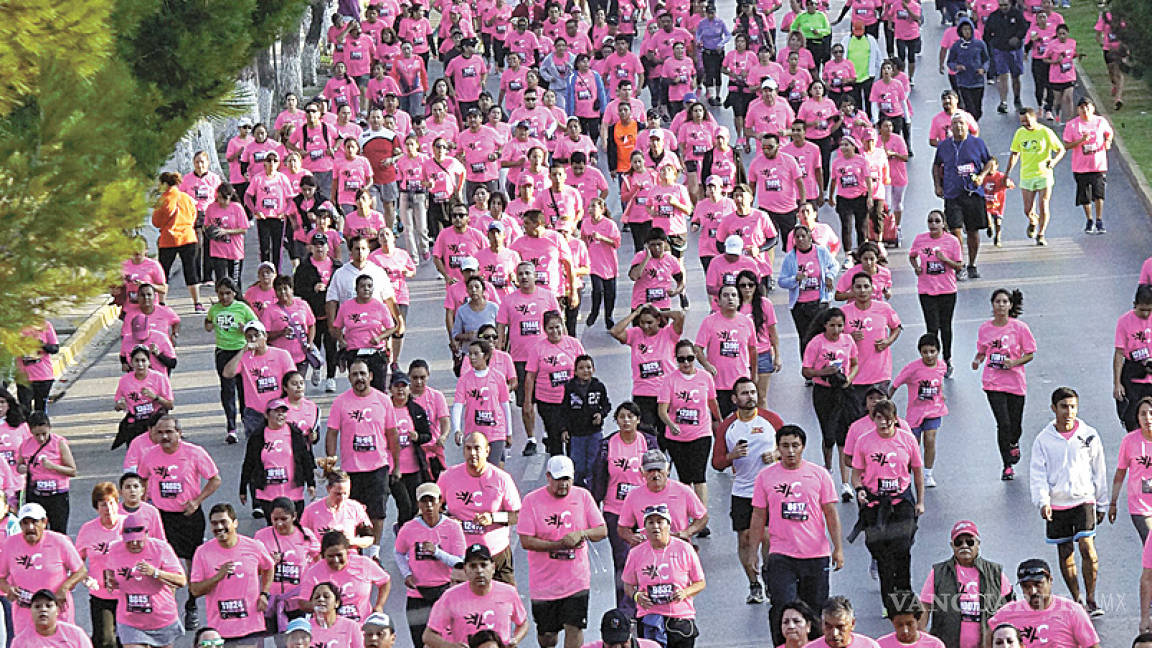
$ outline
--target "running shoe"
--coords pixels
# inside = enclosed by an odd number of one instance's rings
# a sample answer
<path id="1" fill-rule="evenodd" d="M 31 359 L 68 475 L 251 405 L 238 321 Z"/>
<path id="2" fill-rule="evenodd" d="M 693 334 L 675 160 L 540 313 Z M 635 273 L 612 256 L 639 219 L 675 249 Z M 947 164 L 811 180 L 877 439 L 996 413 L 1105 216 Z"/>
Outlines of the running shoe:
<path id="1" fill-rule="evenodd" d="M 1028 238 L 1034 238 L 1036 233 L 1037 223 L 1029 216 L 1029 221 L 1026 232 Z"/>
<path id="2" fill-rule="evenodd" d="M 702 539 L 710 537 L 711 532 L 709 527 L 705 526 L 702 530 L 697 533 L 697 537 Z"/>
<path id="3" fill-rule="evenodd" d="M 841 489 L 841 500 L 845 503 L 851 502 L 854 498 L 855 493 L 851 486 L 847 483 L 843 483 Z"/>
<path id="4" fill-rule="evenodd" d="M 1001 231 L 998 227 L 994 232 L 993 237 L 993 245 L 996 247 L 1002 247 L 1001 236 Z"/>
<path id="5" fill-rule="evenodd" d="M 1090 617 L 1095 618 L 1102 617 L 1105 613 L 1103 609 L 1097 603 L 1093 603 L 1085 606 L 1086 610 Z"/>
<path id="6" fill-rule="evenodd" d="M 262 508 L 255 507 L 252 512 L 253 519 L 261 520 L 265 518 L 265 514 Z"/>
<path id="7" fill-rule="evenodd" d="M 1107 233 L 1107 231 L 1102 220 L 1096 220 L 1095 225 L 1095 231 L 1097 235 L 1103 235 Z"/>
<path id="8" fill-rule="evenodd" d="M 1045 237 L 1041 234 L 1036 235 L 1036 246 L 1048 246 Z"/>
<path id="9" fill-rule="evenodd" d="M 937 487 L 937 483 L 933 475 L 929 474 L 925 474 L 924 479 L 924 486 L 927 488 L 933 488 Z"/>
<path id="10" fill-rule="evenodd" d="M 1007 102 L 1001 102 L 997 108 L 997 112 L 1001 114 L 1007 114 L 1008 110 L 1008 106 Z"/>
<path id="11" fill-rule="evenodd" d="M 766 601 L 764 593 L 763 585 L 758 581 L 749 585 L 749 592 L 745 602 L 748 604 L 762 604 Z"/>
<path id="12" fill-rule="evenodd" d="M 325 380 L 324 391 L 327 393 L 336 393 L 336 382 L 334 378 L 329 378 Z"/>
<path id="13" fill-rule="evenodd" d="M 200 627 L 200 621 L 198 611 L 195 607 L 189 608 L 186 607 L 184 615 L 183 623 L 185 631 L 188 632 L 194 631 Z"/>
<path id="14" fill-rule="evenodd" d="M 1093 234 L 1093 223 L 1092 219 L 1087 219 L 1084 228 L 1084 234 L 1089 235 Z"/>
<path id="15" fill-rule="evenodd" d="M 954 366 L 949 362 L 945 375 L 945 379 L 952 379 L 954 371 Z"/>
<path id="16" fill-rule="evenodd" d="M 322 380 L 322 375 L 319 370 L 313 369 L 311 376 L 311 382 L 314 387 L 320 387 Z"/>
<path id="17" fill-rule="evenodd" d="M 976 265 L 968 265 L 967 268 L 967 275 L 969 279 L 978 279 L 981 277 Z"/>
<path id="18" fill-rule="evenodd" d="M 194 306 L 194 311 L 198 313 L 203 313 L 207 311 L 207 307 L 201 303 L 196 303 Z"/>
<path id="19" fill-rule="evenodd" d="M 956 277 L 957 281 L 965 281 L 967 278 L 967 272 L 966 268 L 962 268 L 956 270 Z"/>
<path id="20" fill-rule="evenodd" d="M 231 445 L 238 443 L 238 436 L 236 430 L 229 430 L 226 435 L 226 444 Z"/>
<path id="21" fill-rule="evenodd" d="M 527 457 L 533 456 L 537 454 L 537 443 L 535 438 L 529 438 L 522 452 L 522 456 Z"/>
<path id="22" fill-rule="evenodd" d="M 877 561 L 874 559 L 872 559 L 869 568 L 869 574 L 873 580 L 879 580 L 878 566 Z"/>
<path id="23" fill-rule="evenodd" d="M 1010 466 L 1003 467 L 1001 478 L 1002 481 L 1011 481 L 1014 479 L 1015 475 L 1014 469 Z"/>

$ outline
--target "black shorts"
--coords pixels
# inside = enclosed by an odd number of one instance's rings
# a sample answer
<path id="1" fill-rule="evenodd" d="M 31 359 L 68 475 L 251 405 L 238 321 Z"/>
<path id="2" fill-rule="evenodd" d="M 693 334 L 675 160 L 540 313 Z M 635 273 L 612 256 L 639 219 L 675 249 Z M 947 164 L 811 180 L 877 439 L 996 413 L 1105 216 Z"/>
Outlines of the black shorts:
<path id="1" fill-rule="evenodd" d="M 1061 510 L 1052 509 L 1052 520 L 1046 523 L 1047 544 L 1063 544 L 1089 537 L 1093 537 L 1096 533 L 1096 514 L 1094 504 L 1086 503 L 1069 509 Z"/>
<path id="2" fill-rule="evenodd" d="M 1071 88 L 1075 85 L 1075 81 L 1069 81 L 1056 83 L 1049 82 L 1048 87 L 1054 92 L 1061 92 L 1067 90 Z"/>
<path id="3" fill-rule="evenodd" d="M 350 472 L 350 497 L 364 505 L 367 510 L 368 517 L 373 520 L 383 520 L 386 516 L 386 501 L 389 491 L 388 481 L 389 475 L 388 467 L 383 466 L 377 469 L 366 472 Z"/>
<path id="4" fill-rule="evenodd" d="M 1104 200 L 1107 179 L 1105 172 L 1099 171 L 1094 172 L 1087 172 L 1073 173 L 1076 184 L 1076 190 L 1075 203 L 1077 206 L 1088 205 L 1092 203 L 1096 200 Z"/>
<path id="5" fill-rule="evenodd" d="M 538 632 L 552 634 L 560 632 L 567 626 L 582 629 L 587 628 L 587 615 L 589 604 L 589 591 L 585 590 L 562 599 L 548 600 L 531 600 L 531 607 L 532 615 L 537 627 Z"/>
<path id="6" fill-rule="evenodd" d="M 749 529 L 751 525 L 751 518 L 753 510 L 751 498 L 741 497 L 732 494 L 730 504 L 730 516 L 732 524 L 732 530 L 735 532 L 741 532 Z"/>
<path id="7" fill-rule="evenodd" d="M 705 436 L 688 442 L 680 442 L 669 436 L 667 440 L 667 450 L 676 469 L 678 479 L 685 484 L 706 483 L 706 470 L 710 460 L 712 436 Z"/>
<path id="8" fill-rule="evenodd" d="M 1103 50 L 1103 54 L 1105 63 L 1110 65 L 1113 64 L 1120 64 L 1123 60 L 1124 56 L 1122 51 L 1118 49 L 1113 49 L 1111 50 Z"/>
<path id="9" fill-rule="evenodd" d="M 919 37 L 909 40 L 896 40 L 897 53 L 901 59 L 906 59 L 921 53 L 922 43 L 922 39 Z"/>
<path id="10" fill-rule="evenodd" d="M 968 232 L 977 231 L 988 227 L 986 205 L 985 198 L 978 194 L 966 192 L 959 197 L 952 199 L 945 199 L 944 212 L 947 226 L 950 230 L 963 229 Z"/>
<path id="11" fill-rule="evenodd" d="M 169 542 L 178 558 L 191 560 L 197 548 L 203 543 L 206 526 L 206 519 L 202 507 L 190 516 L 186 516 L 181 512 L 172 512 L 160 510 L 161 521 Z"/>

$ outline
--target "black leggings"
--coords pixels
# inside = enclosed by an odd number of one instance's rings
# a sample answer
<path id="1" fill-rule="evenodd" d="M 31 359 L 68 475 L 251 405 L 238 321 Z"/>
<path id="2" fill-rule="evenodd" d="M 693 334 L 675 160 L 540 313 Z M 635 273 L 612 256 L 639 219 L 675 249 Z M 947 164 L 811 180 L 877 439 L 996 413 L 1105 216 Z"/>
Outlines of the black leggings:
<path id="1" fill-rule="evenodd" d="M 997 440 L 1003 465 L 1008 467 L 1020 461 L 1019 441 L 1022 435 L 1022 419 L 1025 402 L 1025 396 L 1004 392 L 986 390 L 987 398 L 997 425 Z"/>
<path id="2" fill-rule="evenodd" d="M 809 331 L 812 323 L 821 310 L 827 307 L 823 302 L 817 300 L 808 302 L 797 302 L 792 308 L 790 312 L 799 338 L 799 344 L 800 358 L 803 358 L 805 348 L 812 338 Z"/>
<path id="3" fill-rule="evenodd" d="M 244 408 L 244 399 L 243 390 L 239 388 L 240 377 L 227 378 L 223 377 L 222 370 L 240 350 L 227 350 L 215 348 L 215 367 L 219 378 L 221 403 L 224 411 L 228 431 L 236 431 L 237 405 L 238 400 L 240 409 Z"/>
<path id="4" fill-rule="evenodd" d="M 197 243 L 191 243 L 180 246 L 174 247 L 162 247 L 158 249 L 158 260 L 163 270 L 167 282 L 171 285 L 171 270 L 177 256 L 180 258 L 185 285 L 190 286 L 200 283 L 200 264 L 197 260 L 196 255 Z"/>
<path id="5" fill-rule="evenodd" d="M 213 257 L 208 257 L 208 269 L 203 278 L 208 281 L 217 281 L 226 276 L 231 278 L 239 285 L 241 280 L 243 265 L 243 259 L 236 260 Z"/>
<path id="6" fill-rule="evenodd" d="M 646 221 L 642 222 L 634 222 L 630 224 L 629 228 L 633 241 L 634 248 L 633 253 L 639 253 L 645 246 L 645 242 L 652 226 L 651 221 Z"/>
<path id="7" fill-rule="evenodd" d="M 93 648 L 117 648 L 121 645 L 115 632 L 117 599 L 106 599 L 90 596 L 89 598 Z M 103 574 L 94 576 L 94 578 L 103 579 Z"/>
<path id="8" fill-rule="evenodd" d="M 864 242 L 866 234 L 866 224 L 868 217 L 867 194 L 854 198 L 845 198 L 841 196 L 836 196 L 836 211 L 840 218 L 842 247 L 845 251 L 854 250 L 853 239 L 853 232 L 855 232 L 857 244 Z"/>
<path id="9" fill-rule="evenodd" d="M 279 273 L 281 252 L 284 234 L 284 220 L 277 218 L 265 218 L 257 221 L 260 257 L 261 261 L 271 261 L 276 267 Z"/>
<path id="10" fill-rule="evenodd" d="M 325 365 L 326 377 L 330 379 L 335 378 L 339 363 L 339 359 L 338 342 L 328 326 L 327 320 L 317 320 L 316 332 L 314 344 L 324 349 L 325 355 Z"/>
<path id="11" fill-rule="evenodd" d="M 40 381 L 32 381 L 27 385 L 17 383 L 17 400 L 26 413 L 37 411 L 45 412 L 48 398 L 55 380 L 42 380 Z"/>
<path id="12" fill-rule="evenodd" d="M 545 434 L 544 444 L 549 456 L 566 454 L 562 436 L 562 430 L 565 425 L 564 419 L 566 411 L 562 404 L 543 402 L 536 400 L 537 409 L 544 426 Z"/>
<path id="13" fill-rule="evenodd" d="M 1037 110 L 1051 110 L 1053 105 L 1053 98 L 1054 94 L 1048 81 L 1049 75 L 1050 64 L 1042 59 L 1032 58 L 1031 68 L 1035 89 L 1035 97 L 1037 106 Z"/>
<path id="14" fill-rule="evenodd" d="M 26 497 L 26 502 L 40 504 L 45 510 L 47 515 L 48 529 L 68 536 L 68 521 L 70 513 L 70 492 L 57 493 L 50 495 L 38 495 L 29 488 Z"/>
<path id="15" fill-rule="evenodd" d="M 937 295 L 920 294 L 919 299 L 928 335 L 935 335 L 940 342 L 943 355 L 945 362 L 951 365 L 952 351 L 952 327 L 953 315 L 956 302 L 956 292 Z"/>
<path id="16" fill-rule="evenodd" d="M 972 115 L 977 122 L 982 116 L 983 112 L 982 105 L 985 88 L 982 86 L 970 88 L 960 86 L 958 89 L 961 101 L 961 107 Z"/>
<path id="17" fill-rule="evenodd" d="M 821 163 L 823 186 L 820 187 L 821 191 L 826 190 L 831 176 L 829 171 L 831 154 L 837 148 L 837 144 L 833 136 L 830 134 L 822 138 L 808 140 L 820 148 L 821 156 Z"/>
<path id="18" fill-rule="evenodd" d="M 578 117 L 582 130 L 593 142 L 597 142 L 599 140 L 601 119 L 594 117 L 587 118 L 583 117 Z M 592 159 L 587 162 L 591 163 Z"/>
<path id="19" fill-rule="evenodd" d="M 702 49 L 703 76 L 702 82 L 705 87 L 719 87 L 721 83 L 721 71 L 724 54 L 723 50 L 714 50 Z"/>
<path id="20" fill-rule="evenodd" d="M 889 597 L 896 591 L 907 591 L 911 589 L 910 552 L 914 542 L 918 524 L 913 503 L 905 499 L 892 506 L 887 519 L 879 523 L 881 505 L 860 509 L 860 518 L 866 534 L 866 546 L 876 562 L 880 583 L 880 593 L 885 607 L 890 603 Z"/>
<path id="21" fill-rule="evenodd" d="M 849 418 L 849 410 L 855 409 L 852 401 L 845 389 L 831 387 L 815 384 L 813 387 L 812 402 L 821 430 L 823 447 L 830 448 L 836 445 L 843 447 L 846 437 L 848 427 L 853 419 Z"/>
<path id="22" fill-rule="evenodd" d="M 650 430 L 656 434 L 661 450 L 665 449 L 665 431 L 666 427 L 663 421 L 659 416 L 658 411 L 658 400 L 656 396 L 650 396 L 638 395 L 632 394 L 632 401 L 641 409 L 641 423 L 645 424 Z"/>
<path id="23" fill-rule="evenodd" d="M 590 312 L 589 319 L 595 318 L 599 314 L 601 303 L 603 303 L 606 322 L 614 322 L 613 314 L 616 300 L 616 278 L 607 279 L 594 275 L 590 275 L 592 286 Z"/>

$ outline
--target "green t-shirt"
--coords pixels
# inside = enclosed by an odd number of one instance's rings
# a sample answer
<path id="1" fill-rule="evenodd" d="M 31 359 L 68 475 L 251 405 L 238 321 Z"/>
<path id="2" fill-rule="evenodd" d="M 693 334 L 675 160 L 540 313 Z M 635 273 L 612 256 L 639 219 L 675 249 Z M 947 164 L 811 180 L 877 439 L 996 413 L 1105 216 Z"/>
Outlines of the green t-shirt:
<path id="1" fill-rule="evenodd" d="M 1032 131 L 1022 127 L 1016 131 L 1011 144 L 1010 151 L 1020 154 L 1020 177 L 1021 181 L 1037 179 L 1052 175 L 1052 169 L 1040 166 L 1042 162 L 1050 158 L 1052 153 L 1063 150 L 1063 145 L 1055 133 L 1047 127 L 1039 124 Z"/>
<path id="2" fill-rule="evenodd" d="M 791 29 L 800 31 L 806 40 L 810 40 L 819 39 L 831 33 L 831 29 L 827 16 L 821 12 L 817 12 L 810 14 L 806 11 L 804 11 L 795 16 Z"/>
<path id="3" fill-rule="evenodd" d="M 245 324 L 258 318 L 250 307 L 239 300 L 235 300 L 231 305 L 226 307 L 219 303 L 213 304 L 208 310 L 206 318 L 213 323 L 216 345 L 219 349 L 233 351 L 242 349 L 247 344 L 243 332 L 243 328 Z"/>
<path id="4" fill-rule="evenodd" d="M 857 73 L 856 81 L 864 82 L 871 77 L 870 66 L 871 46 L 867 36 L 859 38 L 855 37 L 849 37 L 845 54 L 846 58 L 852 62 Z"/>

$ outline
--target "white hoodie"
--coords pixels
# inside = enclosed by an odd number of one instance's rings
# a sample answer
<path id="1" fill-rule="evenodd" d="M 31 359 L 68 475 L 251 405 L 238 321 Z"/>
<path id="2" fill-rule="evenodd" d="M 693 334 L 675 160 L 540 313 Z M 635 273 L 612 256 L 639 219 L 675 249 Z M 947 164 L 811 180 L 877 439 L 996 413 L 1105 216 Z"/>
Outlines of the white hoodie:
<path id="1" fill-rule="evenodd" d="M 1106 511 L 1109 500 L 1109 490 L 1103 446 L 1098 431 L 1077 418 L 1075 430 L 1067 440 L 1055 429 L 1055 421 L 1050 422 L 1035 438 L 1032 448 L 1029 479 L 1032 503 L 1038 508 L 1048 505 L 1060 508 L 1065 508 L 1094 502 L 1098 511 Z"/>

